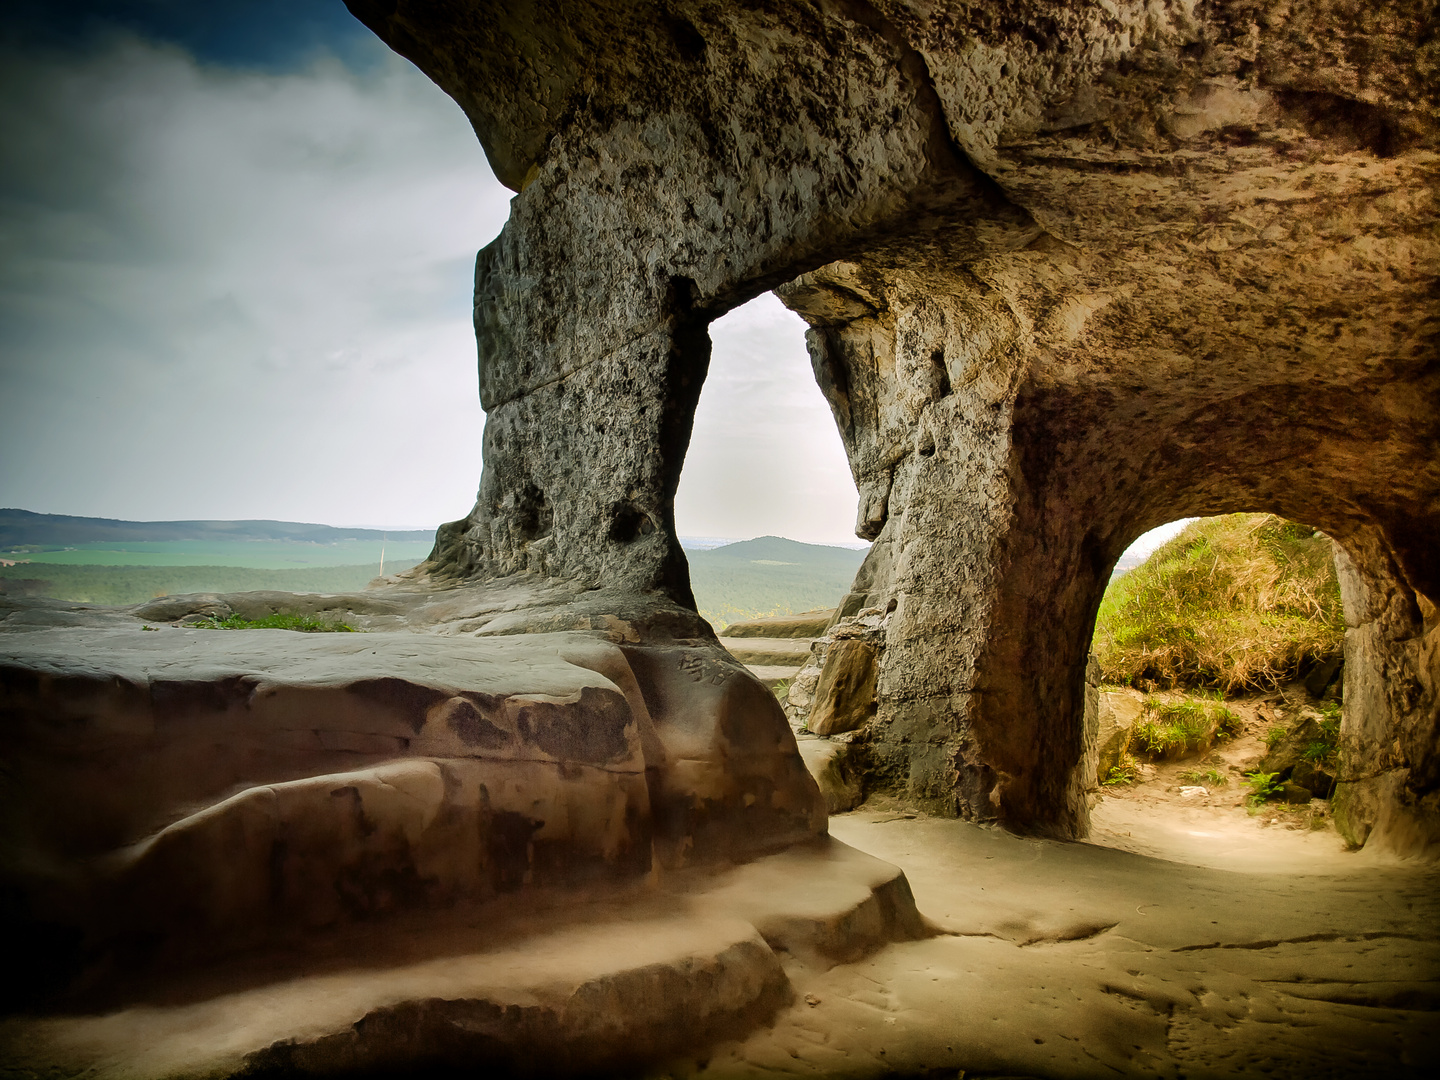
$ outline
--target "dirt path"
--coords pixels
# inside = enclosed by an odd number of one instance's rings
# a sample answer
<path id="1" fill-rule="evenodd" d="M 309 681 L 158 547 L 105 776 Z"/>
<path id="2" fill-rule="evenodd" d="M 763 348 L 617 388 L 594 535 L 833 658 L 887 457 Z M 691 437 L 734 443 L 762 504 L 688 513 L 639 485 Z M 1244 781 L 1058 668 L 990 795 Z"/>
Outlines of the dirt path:
<path id="1" fill-rule="evenodd" d="M 1440 872 L 1431 867 L 1391 864 L 1346 852 L 1332 827 L 1313 830 L 1296 815 L 1247 814 L 1240 784 L 1217 785 L 1213 794 L 1182 796 L 1175 778 L 1188 764 L 1160 767 L 1151 782 L 1100 799 L 1093 843 L 1030 840 L 958 821 L 863 811 L 831 818 L 834 836 L 903 867 L 937 936 L 887 948 L 870 959 L 817 974 L 794 967 L 797 1001 L 768 1029 L 715 1049 L 705 1061 L 677 1061 L 657 1075 L 719 1077 L 1216 1077 L 1428 1077 L 1440 1075 Z M 1222 753 L 1241 758 L 1257 749 L 1238 740 Z"/>

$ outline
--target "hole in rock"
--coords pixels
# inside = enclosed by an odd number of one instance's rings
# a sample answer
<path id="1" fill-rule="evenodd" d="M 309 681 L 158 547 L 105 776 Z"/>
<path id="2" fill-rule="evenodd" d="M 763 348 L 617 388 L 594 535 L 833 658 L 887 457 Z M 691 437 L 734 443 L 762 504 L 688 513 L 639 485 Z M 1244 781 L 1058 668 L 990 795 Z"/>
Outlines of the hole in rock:
<path id="1" fill-rule="evenodd" d="M 1339 855 L 1345 847 L 1334 826 L 1330 802 L 1339 765 L 1345 627 L 1333 540 L 1310 526 L 1259 512 L 1178 521 L 1144 535 L 1123 555 L 1114 569 L 1096 620 L 1093 637 L 1095 775 L 1085 779 L 1097 797 L 1092 806 L 1092 839 L 1098 843 L 1193 861 L 1236 858 L 1288 861 Z"/>
<path id="2" fill-rule="evenodd" d="M 763 294 L 711 323 L 712 354 L 675 503 L 677 530 L 686 549 L 695 596 L 702 615 L 723 632 L 728 624 L 763 616 L 833 608 L 848 591 L 868 547 L 855 536 L 856 491 L 835 421 L 811 371 L 803 321 L 771 294 Z"/>

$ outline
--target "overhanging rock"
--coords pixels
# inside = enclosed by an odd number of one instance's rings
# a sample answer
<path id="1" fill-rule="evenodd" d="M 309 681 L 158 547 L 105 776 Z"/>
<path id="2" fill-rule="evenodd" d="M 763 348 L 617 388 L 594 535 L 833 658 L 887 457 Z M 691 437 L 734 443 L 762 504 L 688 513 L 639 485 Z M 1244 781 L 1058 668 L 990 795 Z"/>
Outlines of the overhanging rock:
<path id="1" fill-rule="evenodd" d="M 357 15 L 464 107 L 503 181 L 518 190 L 508 226 L 477 260 L 475 304 L 487 461 L 475 510 L 442 530 L 428 573 L 469 579 L 526 573 L 659 593 L 689 604 L 684 558 L 673 533 L 673 498 L 709 353 L 708 321 L 767 288 L 806 318 L 816 379 L 832 406 L 858 486 L 857 533 L 876 544 L 845 611 L 893 605 L 868 745 L 896 788 L 931 807 L 1057 836 L 1085 834 L 1083 711 L 1088 636 L 1111 566 L 1135 536 L 1182 516 L 1265 509 L 1328 531 L 1354 560 L 1379 621 L 1368 656 L 1376 679 L 1395 690 L 1369 719 L 1346 717 L 1347 766 L 1358 779 L 1397 730 L 1425 732 L 1386 757 L 1386 797 L 1418 835 L 1439 835 L 1432 601 L 1440 591 L 1434 540 L 1440 532 L 1440 365 L 1437 361 L 1437 88 L 1432 7 L 1416 0 L 1362 10 L 1346 5 L 1060 2 L 1005 5 L 813 0 L 778 6 L 692 2 L 557 3 L 540 12 L 500 3 L 351 2 Z M 1369 794 L 1352 802 L 1357 839 L 1380 812 Z"/>

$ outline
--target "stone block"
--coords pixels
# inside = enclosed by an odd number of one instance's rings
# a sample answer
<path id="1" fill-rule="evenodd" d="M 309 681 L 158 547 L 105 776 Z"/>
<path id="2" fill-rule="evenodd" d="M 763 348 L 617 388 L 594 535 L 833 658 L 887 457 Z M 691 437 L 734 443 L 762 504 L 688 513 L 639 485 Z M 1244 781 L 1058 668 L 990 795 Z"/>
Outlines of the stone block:
<path id="1" fill-rule="evenodd" d="M 875 713 L 876 669 L 877 649 L 867 641 L 849 639 L 838 641 L 830 648 L 815 691 L 815 701 L 808 720 L 808 728 L 817 735 L 832 735 L 857 730 Z"/>

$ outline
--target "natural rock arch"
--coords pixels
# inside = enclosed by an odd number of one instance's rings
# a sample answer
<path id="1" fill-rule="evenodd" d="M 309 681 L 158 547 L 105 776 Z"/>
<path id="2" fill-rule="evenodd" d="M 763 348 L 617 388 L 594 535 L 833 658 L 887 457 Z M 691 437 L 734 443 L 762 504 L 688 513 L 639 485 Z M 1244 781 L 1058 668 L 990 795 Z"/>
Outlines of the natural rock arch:
<path id="1" fill-rule="evenodd" d="M 1316 524 L 1339 540 L 1356 568 L 1348 677 L 1367 688 L 1344 724 L 1353 837 L 1377 825 L 1401 847 L 1440 838 L 1434 540 L 1440 520 L 1440 366 L 1436 362 L 1436 103 L 1429 8 L 1403 0 L 1361 12 L 1344 5 L 1038 2 L 1005 6 L 892 2 L 504 4 L 349 0 L 354 12 L 465 107 L 501 180 L 518 191 L 507 228 L 477 259 L 476 308 L 487 463 L 475 511 L 441 530 L 429 572 L 470 578 L 530 574 L 693 602 L 673 525 L 672 503 L 708 358 L 707 321 L 769 287 L 809 321 L 815 373 L 835 412 L 860 490 L 859 532 L 877 541 L 855 594 L 894 602 L 871 745 L 894 787 L 965 815 L 1069 837 L 1087 828 L 1076 768 L 1089 629 L 1111 566 L 1131 538 L 1175 516 L 1263 509 Z"/>

